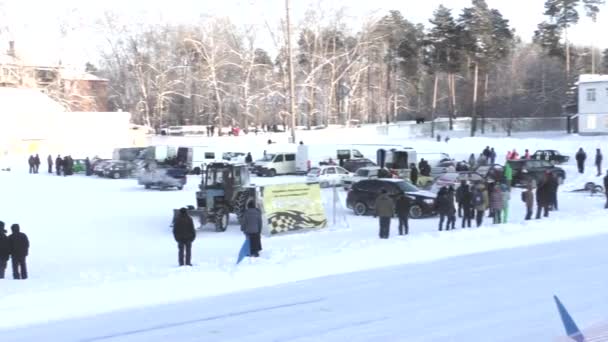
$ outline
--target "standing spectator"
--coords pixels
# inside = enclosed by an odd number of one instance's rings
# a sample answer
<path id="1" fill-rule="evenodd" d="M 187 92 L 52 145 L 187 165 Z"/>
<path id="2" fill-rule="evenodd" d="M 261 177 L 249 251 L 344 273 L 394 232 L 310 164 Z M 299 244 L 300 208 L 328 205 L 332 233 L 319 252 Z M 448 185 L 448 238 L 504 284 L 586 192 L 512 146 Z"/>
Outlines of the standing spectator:
<path id="1" fill-rule="evenodd" d="M 495 163 L 497 154 L 496 153 L 493 147 L 490 150 L 490 165 L 494 165 Z"/>
<path id="2" fill-rule="evenodd" d="M 476 213 L 476 221 L 477 227 L 481 226 L 483 222 L 484 211 L 488 208 L 489 204 L 489 198 L 488 193 L 484 184 L 479 182 L 475 187 L 473 191 L 473 199 L 472 201 L 473 207 Z"/>
<path id="3" fill-rule="evenodd" d="M 526 213 L 525 220 L 530 220 L 532 216 L 533 212 L 534 202 L 534 195 L 532 182 L 527 184 L 527 189 L 523 192 L 522 193 L 522 201 L 525 203 L 526 207 Z"/>
<path id="4" fill-rule="evenodd" d="M 8 238 L 9 245 L 9 249 L 11 256 L 13 275 L 13 279 L 26 279 L 28 278 L 26 262 L 26 258 L 29 253 L 29 241 L 27 235 L 21 232 L 20 231 L 20 226 L 17 224 L 13 224 L 11 227 L 12 234 Z"/>
<path id="5" fill-rule="evenodd" d="M 548 205 L 551 210 L 553 210 L 557 211 L 558 209 L 558 204 L 557 195 L 559 184 L 556 177 L 551 173 L 550 172 L 546 172 L 546 177 L 548 197 L 549 200 Z"/>
<path id="6" fill-rule="evenodd" d="M 92 166 L 89 157 L 86 157 L 85 162 L 85 172 L 86 176 L 91 176 L 93 173 Z"/>
<path id="7" fill-rule="evenodd" d="M 443 224 L 447 217 L 448 217 L 450 208 L 449 207 L 449 200 L 447 192 L 448 192 L 446 187 L 442 187 L 439 191 L 437 195 L 436 202 L 436 208 L 438 213 L 440 217 L 438 230 L 441 231 L 443 230 Z M 446 228 L 446 230 L 449 230 L 449 224 Z"/>
<path id="8" fill-rule="evenodd" d="M 597 177 L 601 176 L 601 169 L 603 158 L 603 156 L 599 148 L 597 150 L 596 148 L 595 165 L 597 168 Z"/>
<path id="9" fill-rule="evenodd" d="M 417 186 L 418 184 L 418 176 L 419 172 L 415 164 L 416 163 L 412 163 L 410 167 L 411 167 L 410 176 L 411 183 Z"/>
<path id="10" fill-rule="evenodd" d="M 508 161 L 505 163 L 504 170 L 504 176 L 506 183 L 509 188 L 510 189 L 512 185 L 513 175 L 513 171 L 511 166 L 509 162 Z"/>
<path id="11" fill-rule="evenodd" d="M 401 194 L 396 202 L 396 211 L 399 221 L 399 235 L 409 235 L 409 222 L 408 224 L 409 213 L 411 206 L 411 199 L 404 194 Z"/>
<path id="12" fill-rule="evenodd" d="M 252 156 L 250 152 L 248 152 L 245 158 L 245 162 L 247 165 L 251 165 L 253 161 L 253 160 Z"/>
<path id="13" fill-rule="evenodd" d="M 477 165 L 480 166 L 486 166 L 488 162 L 488 161 L 487 157 L 483 154 L 480 154 L 480 155 L 477 161 Z"/>
<path id="14" fill-rule="evenodd" d="M 503 195 L 499 184 L 494 183 L 494 184 L 490 189 L 491 192 L 490 197 L 490 209 L 494 224 L 501 224 L 501 213 L 504 205 L 503 200 Z"/>
<path id="15" fill-rule="evenodd" d="M 510 189 L 510 188 L 507 184 L 503 183 L 500 184 L 501 191 L 503 195 L 503 201 L 502 216 L 501 223 L 507 223 L 509 214 L 509 204 L 511 196 Z"/>
<path id="16" fill-rule="evenodd" d="M 524 157 L 522 157 L 526 160 L 529 160 L 531 158 L 530 155 L 529 150 L 527 149 L 525 149 Z"/>
<path id="17" fill-rule="evenodd" d="M 63 158 L 62 166 L 63 172 L 64 177 L 69 175 L 70 174 L 69 165 L 69 159 L 67 155 Z"/>
<path id="18" fill-rule="evenodd" d="M 5 273 L 7 266 L 8 260 L 10 256 L 10 252 L 8 238 L 6 235 L 7 231 L 6 231 L 4 222 L 0 221 L 0 279 L 5 279 Z"/>
<path id="19" fill-rule="evenodd" d="M 39 169 L 41 162 L 40 158 L 38 154 L 36 154 L 34 158 L 34 162 L 35 172 L 33 172 L 37 174 L 39 173 Z"/>
<path id="20" fill-rule="evenodd" d="M 382 189 L 380 194 L 376 200 L 375 204 L 376 214 L 374 215 L 379 217 L 379 221 L 380 227 L 379 235 L 381 239 L 388 239 L 390 232 L 390 225 L 391 219 L 394 215 L 395 211 L 395 206 L 393 200 L 389 196 L 386 189 Z"/>
<path id="21" fill-rule="evenodd" d="M 487 157 L 486 158 L 486 160 L 490 159 L 491 153 L 490 147 L 489 146 L 485 146 L 487 147 L 482 151 L 483 156 Z"/>
<path id="22" fill-rule="evenodd" d="M 517 160 L 519 159 L 519 155 L 517 151 L 515 150 L 517 149 L 513 149 L 511 153 L 511 159 L 513 160 Z"/>
<path id="23" fill-rule="evenodd" d="M 32 174 L 36 171 L 35 170 L 34 158 L 31 154 L 29 158 L 28 157 L 29 173 Z"/>
<path id="24" fill-rule="evenodd" d="M 244 213 L 242 219 L 242 224 L 241 229 L 246 235 L 249 240 L 250 244 L 250 257 L 259 257 L 259 253 L 262 249 L 261 241 L 262 221 L 262 215 L 260 210 L 256 207 L 254 202 L 248 202 L 248 209 Z"/>
<path id="25" fill-rule="evenodd" d="M 463 199 L 465 188 L 466 184 L 467 186 L 466 180 L 461 180 L 461 183 L 458 189 L 456 190 L 455 199 L 458 205 L 457 213 L 459 218 L 462 217 L 463 202 L 464 198 Z M 468 190 L 468 189 L 469 188 L 465 189 Z"/>
<path id="26" fill-rule="evenodd" d="M 191 261 L 191 252 L 192 242 L 196 239 L 196 234 L 192 218 L 188 214 L 186 208 L 181 208 L 174 219 L 173 230 L 174 239 L 178 244 L 178 258 L 179 266 L 183 266 L 185 265 L 192 266 Z M 184 255 L 184 249 L 185 251 L 185 258 Z"/>
<path id="27" fill-rule="evenodd" d="M 547 184 L 547 180 L 546 179 L 538 183 L 536 191 L 536 196 L 537 208 L 536 219 L 541 219 L 541 211 L 544 211 L 544 217 L 549 217 L 549 212 L 548 208 L 550 199 L 549 188 Z"/>
<path id="28" fill-rule="evenodd" d="M 446 230 L 455 229 L 456 216 L 455 197 L 455 189 L 450 185 L 447 192 L 448 202 L 449 206 L 448 217 L 446 228 Z"/>
<path id="29" fill-rule="evenodd" d="M 472 171 L 474 169 L 476 165 L 476 160 L 475 155 L 476 154 L 472 153 L 471 154 L 468 161 L 469 166 Z"/>
<path id="30" fill-rule="evenodd" d="M 603 180 L 604 182 L 604 187 L 606 198 L 605 210 L 606 209 L 608 209 L 608 172 L 607 170 L 606 175 Z"/>
<path id="31" fill-rule="evenodd" d="M 472 203 L 473 199 L 473 195 L 470 189 L 468 184 L 464 184 L 466 185 L 460 186 L 463 188 L 462 197 L 462 205 L 463 213 L 462 224 L 462 228 L 466 227 L 471 228 L 471 223 L 473 216 L 473 207 Z"/>
<path id="32" fill-rule="evenodd" d="M 55 162 L 56 173 L 59 177 L 61 174 L 63 164 L 63 160 L 60 155 L 58 155 Z"/>
<path id="33" fill-rule="evenodd" d="M 576 153 L 575 158 L 577 162 L 577 165 L 579 173 L 584 173 L 584 166 L 586 158 L 587 157 L 586 154 L 582 148 L 579 148 L 578 152 Z"/>
<path id="34" fill-rule="evenodd" d="M 48 173 L 51 174 L 53 173 L 53 159 L 51 155 L 49 154 L 47 158 L 48 169 Z"/>

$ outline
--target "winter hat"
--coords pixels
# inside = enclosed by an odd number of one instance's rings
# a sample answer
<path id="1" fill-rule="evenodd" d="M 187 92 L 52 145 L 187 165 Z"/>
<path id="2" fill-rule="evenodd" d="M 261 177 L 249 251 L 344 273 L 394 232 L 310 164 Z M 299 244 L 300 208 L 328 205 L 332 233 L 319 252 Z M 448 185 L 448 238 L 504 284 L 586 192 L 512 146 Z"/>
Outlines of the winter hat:
<path id="1" fill-rule="evenodd" d="M 2 221 L 0 221 L 0 231 L 5 233 L 7 232 L 5 228 L 5 223 Z"/>
<path id="2" fill-rule="evenodd" d="M 184 207 L 183 207 L 179 209 L 179 211 L 181 214 L 185 214 L 187 213 L 187 209 Z"/>

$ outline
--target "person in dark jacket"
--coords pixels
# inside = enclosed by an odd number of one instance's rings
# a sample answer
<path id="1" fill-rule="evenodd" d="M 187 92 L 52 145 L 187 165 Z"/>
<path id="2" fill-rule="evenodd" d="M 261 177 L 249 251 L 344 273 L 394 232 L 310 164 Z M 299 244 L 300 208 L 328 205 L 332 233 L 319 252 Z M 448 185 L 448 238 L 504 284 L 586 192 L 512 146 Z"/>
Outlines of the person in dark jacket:
<path id="1" fill-rule="evenodd" d="M 404 194 L 403 194 L 396 200 L 396 211 L 399 221 L 399 235 L 409 235 L 409 224 L 408 220 L 409 216 L 409 212 L 411 207 L 411 199 Z"/>
<path id="2" fill-rule="evenodd" d="M 439 191 L 437 195 L 436 202 L 436 208 L 438 213 L 440 217 L 439 222 L 439 231 L 443 231 L 443 224 L 446 218 L 448 217 L 450 209 L 449 203 L 448 192 L 446 187 L 442 187 Z M 446 230 L 449 230 L 449 224 L 446 228 Z"/>
<path id="3" fill-rule="evenodd" d="M 551 210 L 553 210 L 557 211 L 558 209 L 558 199 L 557 192 L 558 194 L 559 183 L 557 179 L 552 173 L 548 172 L 546 174 L 547 189 L 546 189 L 548 196 L 548 201 L 549 199 L 548 205 Z"/>
<path id="4" fill-rule="evenodd" d="M 91 176 L 93 173 L 93 171 L 90 159 L 87 157 L 86 156 L 85 163 L 85 172 L 86 176 Z"/>
<path id="5" fill-rule="evenodd" d="M 39 173 L 39 169 L 41 162 L 40 158 L 38 154 L 36 154 L 34 158 L 34 164 L 35 172 L 33 172 L 37 174 Z"/>
<path id="6" fill-rule="evenodd" d="M 250 257 L 259 257 L 259 253 L 262 249 L 261 240 L 261 235 L 263 224 L 261 211 L 256 207 L 254 202 L 248 202 L 248 209 L 244 213 L 242 218 L 242 222 L 241 229 L 246 235 L 249 240 L 250 244 Z"/>
<path id="7" fill-rule="evenodd" d="M 4 279 L 8 261 L 10 257 L 10 252 L 8 238 L 6 235 L 7 231 L 6 231 L 4 222 L 0 221 L 0 279 Z"/>
<path id="8" fill-rule="evenodd" d="M 60 155 L 58 155 L 55 162 L 56 173 L 59 177 L 61 175 L 63 163 L 63 160 Z"/>
<path id="9" fill-rule="evenodd" d="M 584 173 L 584 166 L 586 158 L 587 157 L 586 154 L 582 148 L 579 148 L 579 149 L 575 156 L 579 173 Z"/>
<path id="10" fill-rule="evenodd" d="M 181 208 L 174 219 L 173 229 L 173 233 L 175 240 L 178 244 L 178 258 L 179 266 L 183 266 L 185 265 L 192 266 L 191 261 L 191 252 L 192 242 L 196 239 L 196 234 L 192 218 L 188 214 L 186 208 Z M 184 255 L 184 249 L 185 251 L 185 258 Z"/>
<path id="11" fill-rule="evenodd" d="M 490 159 L 490 165 L 494 165 L 495 163 L 497 154 L 496 153 L 493 147 L 490 150 L 489 161 Z"/>
<path id="12" fill-rule="evenodd" d="M 489 195 L 490 197 L 490 210 L 494 225 L 495 224 L 501 224 L 501 213 L 504 206 L 504 200 L 501 188 L 498 184 L 494 184 Z"/>
<path id="13" fill-rule="evenodd" d="M 474 214 L 473 207 L 473 195 L 468 184 L 464 183 L 466 184 L 460 187 L 463 188 L 461 201 L 463 214 L 462 219 L 462 228 L 468 227 L 469 229 L 471 226 L 471 222 Z"/>
<path id="14" fill-rule="evenodd" d="M 455 189 L 450 185 L 447 192 L 448 201 L 449 205 L 448 218 L 446 226 L 446 230 L 455 229 L 456 216 L 455 195 Z"/>
<path id="15" fill-rule="evenodd" d="M 536 191 L 536 196 L 537 208 L 536 219 L 541 219 L 541 211 L 544 211 L 544 217 L 548 217 L 549 215 L 550 190 L 547 182 L 546 177 L 545 180 L 541 181 L 538 185 Z"/>
<path id="16" fill-rule="evenodd" d="M 26 262 L 26 258 L 29 253 L 29 241 L 27 235 L 21 232 L 20 231 L 20 226 L 17 224 L 13 224 L 11 227 L 11 234 L 8 238 L 9 249 L 11 257 L 13 276 L 14 279 L 27 279 L 28 277 Z"/>
<path id="17" fill-rule="evenodd" d="M 411 167 L 410 175 L 410 179 L 412 184 L 417 186 L 418 182 L 419 171 L 414 163 L 412 163 L 410 167 Z"/>
<path id="18" fill-rule="evenodd" d="M 460 185 L 455 194 L 455 199 L 458 205 L 458 210 L 457 210 L 459 219 L 461 216 L 462 218 L 462 213 L 463 205 L 462 200 L 463 202 L 463 195 L 465 190 L 466 180 L 462 180 Z"/>
<path id="19" fill-rule="evenodd" d="M 596 149 L 595 164 L 595 165 L 597 169 L 597 175 L 598 177 L 601 176 L 601 170 L 603 158 L 603 156 L 600 149 Z"/>
<path id="20" fill-rule="evenodd" d="M 48 172 L 50 174 L 54 173 L 53 172 L 53 159 L 51 155 L 49 154 L 47 158 Z"/>
<path id="21" fill-rule="evenodd" d="M 69 159 L 68 156 L 65 156 L 62 163 L 63 175 L 66 176 L 70 175 L 71 174 L 70 171 Z"/>
<path id="22" fill-rule="evenodd" d="M 388 239 L 390 234 L 390 225 L 391 219 L 394 215 L 395 211 L 395 205 L 393 199 L 390 198 L 386 189 L 382 189 L 380 194 L 376 200 L 375 205 L 375 216 L 379 217 L 379 226 L 380 224 L 379 237 L 382 239 Z"/>
<path id="23" fill-rule="evenodd" d="M 534 196 L 533 187 L 531 183 L 529 183 L 528 182 L 526 191 L 522 192 L 522 201 L 525 203 L 526 207 L 526 213 L 525 220 L 530 220 L 533 214 L 534 202 Z"/>
<path id="24" fill-rule="evenodd" d="M 606 175 L 603 180 L 604 182 L 604 187 L 606 198 L 605 210 L 606 209 L 608 209 L 608 171 L 607 169 Z"/>
<path id="25" fill-rule="evenodd" d="M 247 154 L 245 158 L 245 163 L 248 165 L 252 164 L 253 160 L 251 153 L 250 152 L 248 153 Z"/>
<path id="26" fill-rule="evenodd" d="M 31 174 L 35 173 L 34 157 L 31 154 L 29 158 L 28 157 L 29 173 Z"/>

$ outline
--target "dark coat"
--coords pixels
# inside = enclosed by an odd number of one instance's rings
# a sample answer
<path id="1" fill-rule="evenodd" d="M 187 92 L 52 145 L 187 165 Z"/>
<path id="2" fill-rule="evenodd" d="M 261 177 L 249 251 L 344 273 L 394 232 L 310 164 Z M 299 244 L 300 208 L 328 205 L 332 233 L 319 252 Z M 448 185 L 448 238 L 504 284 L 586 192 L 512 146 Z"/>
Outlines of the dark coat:
<path id="1" fill-rule="evenodd" d="M 410 198 L 406 196 L 402 196 L 397 199 L 396 204 L 396 212 L 399 217 L 408 217 L 411 206 L 411 200 Z"/>
<path id="2" fill-rule="evenodd" d="M 442 193 L 441 195 L 437 197 L 436 204 L 436 208 L 439 214 L 442 215 L 449 215 L 450 213 L 451 206 L 450 205 L 450 201 L 449 197 L 447 193 Z"/>
<path id="3" fill-rule="evenodd" d="M 47 163 L 51 166 L 53 165 L 53 159 L 51 155 L 49 155 L 47 159 Z"/>
<path id="4" fill-rule="evenodd" d="M 252 158 L 251 154 L 247 154 L 245 158 L 245 161 L 248 165 L 249 164 L 253 162 L 253 158 Z"/>
<path id="5" fill-rule="evenodd" d="M 375 206 L 376 212 L 376 216 L 383 217 L 393 217 L 395 212 L 395 205 L 393 200 L 386 194 L 382 194 L 376 199 Z"/>
<path id="6" fill-rule="evenodd" d="M 604 177 L 603 182 L 604 180 L 604 188 L 605 192 L 607 192 L 608 194 L 608 174 Z"/>
<path id="7" fill-rule="evenodd" d="M 580 164 L 584 163 L 586 159 L 586 153 L 582 151 L 580 151 L 576 153 L 575 157 L 577 162 Z"/>
<path id="8" fill-rule="evenodd" d="M 56 166 L 62 166 L 63 164 L 63 159 L 61 157 L 57 157 L 55 162 Z"/>
<path id="9" fill-rule="evenodd" d="M 603 155 L 601 153 L 597 153 L 595 157 L 595 165 L 598 166 L 598 165 L 601 166 L 603 158 Z"/>
<path id="10" fill-rule="evenodd" d="M 177 242 L 191 242 L 195 240 L 196 234 L 193 221 L 191 217 L 187 214 L 178 213 L 174 220 L 173 233 L 174 237 Z"/>
<path id="11" fill-rule="evenodd" d="M 7 260 L 10 255 L 10 250 L 8 237 L 6 236 L 4 232 L 0 231 L 0 260 Z"/>
<path id="12" fill-rule="evenodd" d="M 27 256 L 29 253 L 29 241 L 27 235 L 19 231 L 19 229 L 13 229 L 12 234 L 8 236 L 9 250 L 12 257 L 19 258 Z"/>
<path id="13" fill-rule="evenodd" d="M 536 190 L 536 201 L 538 206 L 545 206 L 549 205 L 550 197 L 550 189 L 547 183 L 548 182 L 541 182 L 538 186 Z"/>
<path id="14" fill-rule="evenodd" d="M 464 192 L 469 188 L 462 185 L 456 190 L 455 199 L 457 203 L 461 203 L 463 202 Z"/>
<path id="15" fill-rule="evenodd" d="M 248 208 L 244 213 L 242 219 L 241 229 L 244 233 L 249 234 L 260 234 L 262 230 L 263 224 L 261 211 L 256 208 Z"/>
<path id="16" fill-rule="evenodd" d="M 417 168 L 415 167 L 413 167 L 410 172 L 410 178 L 411 182 L 415 185 L 417 185 L 418 177 L 418 173 L 419 173 Z"/>
<path id="17" fill-rule="evenodd" d="M 464 188 L 462 192 L 462 195 L 461 204 L 465 210 L 470 209 L 473 207 L 473 195 L 471 191 L 468 186 L 462 186 L 458 189 Z"/>

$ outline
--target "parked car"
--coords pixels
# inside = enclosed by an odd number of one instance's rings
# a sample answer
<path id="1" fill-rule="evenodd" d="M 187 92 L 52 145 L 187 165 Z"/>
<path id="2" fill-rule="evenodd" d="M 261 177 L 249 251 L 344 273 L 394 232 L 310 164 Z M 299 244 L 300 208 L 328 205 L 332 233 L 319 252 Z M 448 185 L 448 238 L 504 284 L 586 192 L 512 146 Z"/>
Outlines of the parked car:
<path id="1" fill-rule="evenodd" d="M 480 182 L 482 182 L 486 180 L 484 176 L 476 172 L 472 171 L 461 171 L 463 172 L 446 173 L 436 178 L 433 184 L 430 189 L 430 192 L 437 194 L 442 187 L 447 187 L 451 186 L 457 189 L 460 185 L 462 180 L 466 180 L 470 184 Z"/>
<path id="2" fill-rule="evenodd" d="M 431 177 L 436 177 L 449 172 L 455 172 L 456 168 L 456 162 L 453 160 L 448 159 L 444 159 L 442 160 L 434 162 L 432 161 L 430 162 L 431 170 L 431 174 L 430 172 Z"/>
<path id="3" fill-rule="evenodd" d="M 312 183 L 319 183 L 322 188 L 333 186 L 340 186 L 344 183 L 344 179 L 349 176 L 349 172 L 345 169 L 341 167 L 337 166 L 322 166 L 313 168 L 308 172 L 307 177 L 307 182 Z"/>
<path id="4" fill-rule="evenodd" d="M 109 165 L 111 161 L 112 160 L 102 159 L 96 159 L 93 163 L 92 165 L 94 174 L 101 177 L 104 177 L 104 171 L 105 167 Z"/>
<path id="5" fill-rule="evenodd" d="M 544 177 L 545 172 L 550 172 L 558 179 L 559 184 L 563 184 L 566 177 L 565 171 L 561 168 L 554 165 L 550 161 L 536 160 L 509 160 L 508 162 L 513 171 L 512 185 L 515 186 L 519 185 L 524 186 L 531 181 L 540 182 Z"/>
<path id="6" fill-rule="evenodd" d="M 369 159 L 365 158 L 355 158 L 357 159 L 352 159 L 344 161 L 342 167 L 348 171 L 352 173 L 353 173 L 360 169 L 361 168 L 365 167 L 376 166 L 376 163 L 375 163 Z"/>
<path id="7" fill-rule="evenodd" d="M 531 155 L 531 159 L 536 160 L 543 160 L 548 161 L 554 164 L 563 164 L 568 162 L 569 160 L 569 156 L 562 155 L 561 153 L 555 150 L 538 150 L 533 154 Z"/>
<path id="8" fill-rule="evenodd" d="M 504 179 L 504 166 L 499 164 L 495 164 L 491 165 L 485 165 L 479 166 L 475 168 L 475 172 L 479 173 L 482 176 L 487 180 L 493 180 L 497 182 L 502 182 Z"/>
<path id="9" fill-rule="evenodd" d="M 434 215 L 436 213 L 435 208 L 435 203 L 436 195 L 427 191 L 421 190 L 409 182 L 401 179 L 372 179 L 370 180 L 363 180 L 354 184 L 348 193 L 346 203 L 348 208 L 353 210 L 356 215 L 365 215 L 375 212 L 375 201 L 380 194 L 382 189 L 386 189 L 390 197 L 396 200 L 401 194 L 405 194 L 412 199 L 412 205 L 408 216 L 413 219 L 417 219 Z"/>
<path id="10" fill-rule="evenodd" d="M 365 167 L 360 168 L 354 173 L 345 178 L 343 183 L 345 188 L 346 189 L 350 188 L 353 184 L 359 181 L 369 179 L 377 179 L 379 171 L 381 168 L 377 166 L 371 166 Z"/>
<path id="11" fill-rule="evenodd" d="M 135 175 L 137 169 L 137 165 L 133 162 L 126 161 L 120 160 L 111 160 L 104 166 L 103 171 L 103 176 L 115 179 L 126 178 L 131 177 Z"/>

